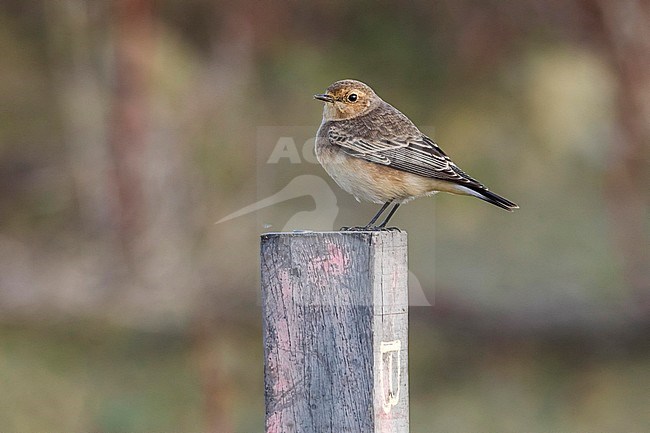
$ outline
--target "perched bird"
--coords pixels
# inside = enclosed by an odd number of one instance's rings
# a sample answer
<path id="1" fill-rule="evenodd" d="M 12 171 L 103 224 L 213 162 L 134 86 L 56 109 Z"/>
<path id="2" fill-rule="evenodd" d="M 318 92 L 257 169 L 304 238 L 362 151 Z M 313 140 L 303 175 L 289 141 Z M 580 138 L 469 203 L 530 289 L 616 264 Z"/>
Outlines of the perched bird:
<path id="1" fill-rule="evenodd" d="M 325 93 L 314 95 L 315 99 L 325 101 L 322 121 L 317 134 L 315 151 L 318 161 L 341 188 L 354 196 L 358 200 L 384 204 L 379 211 L 363 229 L 383 229 L 399 206 L 415 198 L 432 195 L 439 191 L 476 197 L 509 211 L 518 208 L 516 204 L 488 190 L 485 186 L 462 171 L 442 150 L 435 142 L 424 134 L 401 112 L 380 98 L 368 85 L 356 80 L 341 80 L 330 85 Z M 375 223 L 392 202 L 394 206 L 381 224 Z"/>

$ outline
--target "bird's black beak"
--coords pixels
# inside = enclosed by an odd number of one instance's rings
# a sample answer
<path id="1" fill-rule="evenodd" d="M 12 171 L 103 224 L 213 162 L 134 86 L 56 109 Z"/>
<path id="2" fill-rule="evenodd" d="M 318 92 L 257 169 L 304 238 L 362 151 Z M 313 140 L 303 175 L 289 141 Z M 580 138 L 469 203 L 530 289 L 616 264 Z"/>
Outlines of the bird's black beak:
<path id="1" fill-rule="evenodd" d="M 334 98 L 331 96 L 327 94 L 316 94 L 315 96 L 314 94 L 314 99 L 320 100 L 325 102 L 330 103 L 334 102 Z"/>

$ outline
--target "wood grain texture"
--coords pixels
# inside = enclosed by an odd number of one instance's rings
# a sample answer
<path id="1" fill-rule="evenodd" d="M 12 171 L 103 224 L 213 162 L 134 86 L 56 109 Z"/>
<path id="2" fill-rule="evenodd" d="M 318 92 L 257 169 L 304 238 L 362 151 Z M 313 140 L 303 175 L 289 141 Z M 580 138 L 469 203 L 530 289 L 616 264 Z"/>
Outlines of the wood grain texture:
<path id="1" fill-rule="evenodd" d="M 408 432 L 408 328 L 407 251 L 406 232 L 302 232 L 298 233 L 273 233 L 262 235 L 261 246 L 263 328 L 265 358 L 266 433 L 331 433 Z"/>

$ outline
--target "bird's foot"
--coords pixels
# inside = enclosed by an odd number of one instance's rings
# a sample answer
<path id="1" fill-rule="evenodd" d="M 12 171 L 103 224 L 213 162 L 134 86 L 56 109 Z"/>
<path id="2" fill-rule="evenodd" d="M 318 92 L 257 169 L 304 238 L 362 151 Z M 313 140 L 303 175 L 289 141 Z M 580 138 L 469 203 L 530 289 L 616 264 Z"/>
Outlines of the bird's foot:
<path id="1" fill-rule="evenodd" d="M 401 229 L 397 227 L 387 227 L 377 226 L 379 227 L 374 227 L 373 230 L 380 231 L 397 232 L 401 232 Z"/>
<path id="2" fill-rule="evenodd" d="M 368 229 L 368 227 L 360 226 L 355 226 L 351 227 L 345 226 L 340 228 L 340 231 L 367 231 Z"/>
<path id="3" fill-rule="evenodd" d="M 370 226 L 355 226 L 353 227 L 342 227 L 341 226 L 340 231 L 393 231 L 402 232 L 400 231 L 402 230 L 397 227 L 392 227 Z"/>

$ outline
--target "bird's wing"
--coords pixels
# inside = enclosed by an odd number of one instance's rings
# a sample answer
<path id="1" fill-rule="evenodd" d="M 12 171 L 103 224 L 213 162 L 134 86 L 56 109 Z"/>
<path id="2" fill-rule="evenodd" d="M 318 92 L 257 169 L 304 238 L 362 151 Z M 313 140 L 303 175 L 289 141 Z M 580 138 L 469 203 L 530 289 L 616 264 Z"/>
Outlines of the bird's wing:
<path id="1" fill-rule="evenodd" d="M 330 143 L 341 147 L 347 154 L 373 162 L 385 165 L 390 165 L 390 161 L 383 152 L 407 147 L 409 143 L 406 139 L 396 139 L 388 140 L 363 138 L 355 136 L 340 128 L 333 126 L 329 129 L 328 136 Z"/>
<path id="2" fill-rule="evenodd" d="M 422 134 L 400 136 L 387 139 L 377 137 L 371 138 L 359 137 L 348 131 L 333 124 L 328 133 L 330 143 L 341 147 L 344 152 L 352 156 L 407 172 L 425 177 L 445 180 L 481 189 L 485 187 L 458 168 L 434 141 Z"/>

